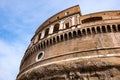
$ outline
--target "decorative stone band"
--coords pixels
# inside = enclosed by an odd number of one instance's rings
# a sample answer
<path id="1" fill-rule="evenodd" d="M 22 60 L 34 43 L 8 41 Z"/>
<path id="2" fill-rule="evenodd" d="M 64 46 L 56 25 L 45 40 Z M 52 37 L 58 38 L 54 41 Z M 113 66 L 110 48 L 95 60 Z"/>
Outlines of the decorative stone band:
<path id="1" fill-rule="evenodd" d="M 34 67 L 20 74 L 17 78 L 17 80 L 29 80 L 33 79 L 38 80 L 38 79 L 42 80 L 41 79 L 45 80 L 43 79 L 48 78 L 54 75 L 61 75 L 65 74 L 66 78 L 68 77 L 67 74 L 71 72 L 79 71 L 79 74 L 85 73 L 87 71 L 88 73 L 93 71 L 94 72 L 99 70 L 102 71 L 108 69 L 115 68 L 113 67 L 117 68 L 120 67 L 120 54 L 107 54 L 103 55 L 89 56 L 87 56 L 74 58 L 62 60 L 61 61 L 57 61 L 41 65 Z M 115 76 L 120 75 L 120 71 L 119 73 L 117 73 L 114 75 L 114 73 L 110 73 L 112 74 Z M 86 76 L 90 76 L 91 75 L 85 74 Z"/>

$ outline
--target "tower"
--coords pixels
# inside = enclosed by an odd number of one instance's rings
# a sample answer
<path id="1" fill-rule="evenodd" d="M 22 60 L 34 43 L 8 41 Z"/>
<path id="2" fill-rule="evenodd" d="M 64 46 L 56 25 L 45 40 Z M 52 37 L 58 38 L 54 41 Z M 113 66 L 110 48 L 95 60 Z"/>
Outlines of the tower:
<path id="1" fill-rule="evenodd" d="M 80 9 L 78 5 L 76 5 L 60 12 L 54 15 L 47 20 L 36 30 L 35 34 L 31 40 L 31 42 L 27 49 L 21 62 L 20 69 L 20 71 L 17 77 L 17 80 L 119 80 L 120 76 L 120 23 L 120 11 L 108 11 L 93 13 L 85 15 L 82 15 Z"/>

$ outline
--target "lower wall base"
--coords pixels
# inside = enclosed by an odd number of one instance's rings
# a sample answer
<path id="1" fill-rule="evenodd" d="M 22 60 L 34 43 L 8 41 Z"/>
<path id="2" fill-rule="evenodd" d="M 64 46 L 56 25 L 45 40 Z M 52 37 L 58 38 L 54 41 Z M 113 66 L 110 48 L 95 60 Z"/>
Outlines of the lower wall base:
<path id="1" fill-rule="evenodd" d="M 100 58 L 96 57 L 98 58 L 79 59 L 79 58 L 75 60 L 70 60 L 62 62 L 55 63 L 46 65 L 40 65 L 32 68 L 28 70 L 23 73 L 20 74 L 17 78 L 17 80 L 119 80 L 120 78 L 120 60 L 119 56 L 114 56 L 116 57 L 106 57 Z"/>
<path id="2" fill-rule="evenodd" d="M 120 72 L 118 68 L 113 68 L 115 67 L 107 69 L 106 70 L 94 71 L 86 71 L 86 73 L 81 73 L 79 70 L 75 71 L 69 72 L 63 75 L 59 75 L 55 76 L 55 75 L 51 77 L 40 78 L 34 79 L 37 80 L 120 80 Z"/>

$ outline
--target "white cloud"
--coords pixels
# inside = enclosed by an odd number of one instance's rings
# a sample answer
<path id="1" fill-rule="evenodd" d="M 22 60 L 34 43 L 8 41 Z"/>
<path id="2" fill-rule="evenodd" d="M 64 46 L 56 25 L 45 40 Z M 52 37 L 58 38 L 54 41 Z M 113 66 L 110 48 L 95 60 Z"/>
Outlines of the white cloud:
<path id="1" fill-rule="evenodd" d="M 2 74 L 0 76 L 0 80 L 15 80 L 16 76 L 18 73 L 18 66 L 20 66 L 20 62 L 22 58 L 23 54 L 25 50 L 25 46 L 27 46 L 19 43 L 7 43 L 3 41 L 0 40 L 0 71 Z"/>

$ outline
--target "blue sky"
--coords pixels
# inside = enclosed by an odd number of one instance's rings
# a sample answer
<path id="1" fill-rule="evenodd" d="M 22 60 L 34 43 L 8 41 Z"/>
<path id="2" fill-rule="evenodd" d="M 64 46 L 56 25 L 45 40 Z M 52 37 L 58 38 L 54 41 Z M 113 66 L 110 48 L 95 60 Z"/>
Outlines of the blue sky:
<path id="1" fill-rule="evenodd" d="M 82 14 L 86 14 L 95 12 L 113 10 L 120 10 L 120 0 L 0 0 L 0 71 L 1 75 L 0 76 L 0 80 L 15 80 L 17 75 L 19 71 L 19 68 L 20 62 L 24 53 L 30 42 L 30 40 L 34 34 L 35 31 L 39 26 L 41 24 L 47 19 L 60 11 L 75 5 L 79 4 L 80 8 L 81 8 Z"/>

